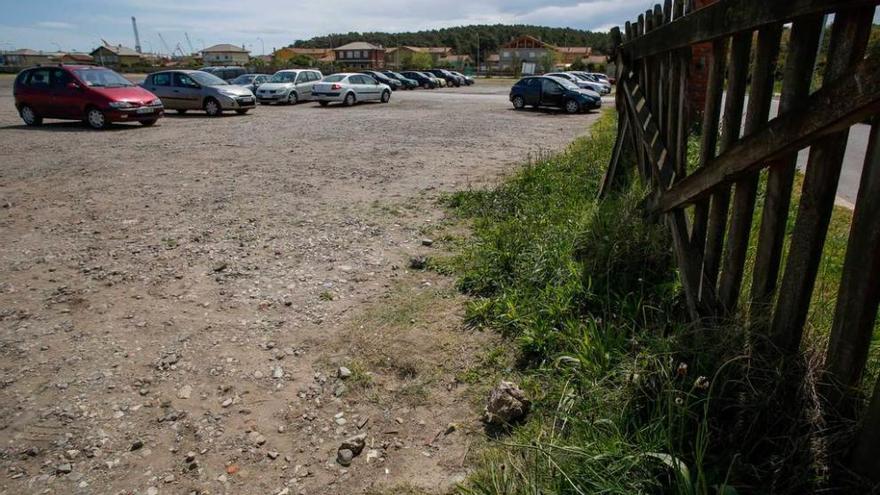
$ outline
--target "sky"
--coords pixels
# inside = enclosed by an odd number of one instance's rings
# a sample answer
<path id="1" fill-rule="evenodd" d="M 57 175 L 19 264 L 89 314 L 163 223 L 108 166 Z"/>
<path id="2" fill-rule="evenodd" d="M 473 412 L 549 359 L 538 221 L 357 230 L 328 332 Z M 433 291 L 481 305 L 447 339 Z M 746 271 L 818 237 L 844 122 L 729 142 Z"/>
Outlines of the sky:
<path id="1" fill-rule="evenodd" d="M 643 12 L 651 2 L 646 0 L 335 0 L 255 0 L 0 0 L 0 50 L 27 48 L 48 51 L 91 51 L 104 40 L 133 48 L 135 43 L 130 18 L 136 16 L 143 51 L 168 52 L 159 37 L 160 32 L 173 51 L 179 42 L 184 52 L 190 52 L 184 33 L 188 33 L 195 51 L 219 43 L 243 45 L 255 55 L 269 52 L 298 40 L 331 33 L 375 31 L 400 32 L 474 24 L 521 23 L 605 31 Z"/>

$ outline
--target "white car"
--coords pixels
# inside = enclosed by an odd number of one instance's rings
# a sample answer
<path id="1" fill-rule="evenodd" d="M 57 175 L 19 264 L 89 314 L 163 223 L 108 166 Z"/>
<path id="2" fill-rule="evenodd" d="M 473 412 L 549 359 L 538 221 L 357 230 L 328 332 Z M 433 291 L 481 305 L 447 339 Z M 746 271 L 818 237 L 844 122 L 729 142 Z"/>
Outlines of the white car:
<path id="1" fill-rule="evenodd" d="M 545 75 L 569 80 L 580 88 L 590 90 L 600 94 L 605 94 L 603 85 L 585 79 L 568 72 L 556 72 L 545 74 Z"/>
<path id="2" fill-rule="evenodd" d="M 392 91 L 390 87 L 365 74 L 353 73 L 337 73 L 326 77 L 319 83 L 315 85 L 312 94 L 322 107 L 332 102 L 339 102 L 346 106 L 350 106 L 363 101 L 379 101 L 386 104 L 390 100 Z"/>
<path id="3" fill-rule="evenodd" d="M 611 85 L 606 76 L 599 77 L 598 74 L 579 71 L 569 71 L 569 73 L 574 75 L 584 81 L 591 82 L 599 85 L 599 89 L 593 89 L 602 94 L 610 94 L 611 90 Z"/>
<path id="4" fill-rule="evenodd" d="M 269 80 L 258 87 L 256 93 L 257 100 L 262 104 L 279 103 L 295 104 L 301 101 L 312 100 L 312 88 L 323 77 L 319 70 L 289 70 L 277 71 Z"/>

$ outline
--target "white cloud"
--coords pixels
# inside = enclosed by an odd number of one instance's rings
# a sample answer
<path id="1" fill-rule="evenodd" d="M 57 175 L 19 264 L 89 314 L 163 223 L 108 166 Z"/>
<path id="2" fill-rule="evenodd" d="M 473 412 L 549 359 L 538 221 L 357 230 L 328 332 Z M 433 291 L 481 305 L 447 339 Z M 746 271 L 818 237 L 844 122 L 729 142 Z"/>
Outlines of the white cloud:
<path id="1" fill-rule="evenodd" d="M 42 21 L 35 24 L 38 28 L 54 29 L 75 29 L 76 25 L 67 22 L 53 21 Z"/>

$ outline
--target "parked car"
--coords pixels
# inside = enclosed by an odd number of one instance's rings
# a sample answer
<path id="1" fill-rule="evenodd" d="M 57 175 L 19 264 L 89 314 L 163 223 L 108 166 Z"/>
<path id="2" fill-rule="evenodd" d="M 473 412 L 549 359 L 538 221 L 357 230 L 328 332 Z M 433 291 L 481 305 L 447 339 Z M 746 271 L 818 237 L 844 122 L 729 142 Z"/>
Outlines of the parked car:
<path id="1" fill-rule="evenodd" d="M 595 83 L 596 86 L 589 88 L 603 95 L 610 94 L 611 90 L 611 85 L 607 81 L 603 81 L 599 79 L 595 76 L 589 73 L 577 71 L 569 71 L 568 73 L 573 75 L 583 81 Z"/>
<path id="2" fill-rule="evenodd" d="M 416 81 L 419 85 L 421 87 L 425 89 L 433 89 L 438 87 L 438 85 L 435 78 L 416 71 L 405 71 L 400 74 L 409 79 Z"/>
<path id="3" fill-rule="evenodd" d="M 230 84 L 242 86 L 248 88 L 254 93 L 256 93 L 259 86 L 269 80 L 271 76 L 264 74 L 244 74 L 232 80 Z"/>
<path id="4" fill-rule="evenodd" d="M 295 104 L 300 101 L 313 100 L 312 93 L 313 88 L 323 76 L 320 71 L 311 69 L 305 70 L 287 69 L 276 72 L 269 80 L 258 88 L 256 95 L 261 104 L 282 103 Z"/>
<path id="5" fill-rule="evenodd" d="M 205 67 L 200 69 L 201 71 L 210 73 L 228 82 L 232 81 L 238 77 L 247 73 L 245 68 L 237 66 L 217 66 L 215 67 Z"/>
<path id="6" fill-rule="evenodd" d="M 138 122 L 145 126 L 152 126 L 163 115 L 164 109 L 162 102 L 156 95 L 135 85 L 117 73 L 107 68 L 92 66 L 60 65 L 56 66 L 40 66 L 26 69 L 19 73 L 14 81 L 13 90 L 15 106 L 25 124 L 31 126 L 41 125 L 44 118 L 52 118 L 83 121 L 92 128 L 102 129 L 114 122 Z"/>
<path id="7" fill-rule="evenodd" d="M 475 82 L 474 78 L 469 76 L 467 76 L 457 71 L 449 71 L 453 74 L 462 78 L 465 84 L 469 86 L 474 84 Z"/>
<path id="8" fill-rule="evenodd" d="M 546 76 L 569 80 L 569 81 L 582 88 L 591 90 L 600 94 L 603 92 L 603 85 L 582 78 L 567 72 L 555 72 L 544 74 Z"/>
<path id="9" fill-rule="evenodd" d="M 520 79 L 511 89 L 509 97 L 515 109 L 520 110 L 527 106 L 538 107 L 554 107 L 563 109 L 568 113 L 578 113 L 601 107 L 601 96 L 593 91 L 581 88 L 567 78 L 560 78 L 544 75 L 546 76 L 531 76 Z"/>
<path id="10" fill-rule="evenodd" d="M 193 70 L 168 70 L 150 74 L 141 85 L 161 98 L 166 108 L 176 110 L 179 114 L 183 114 L 190 110 L 203 110 L 210 116 L 220 116 L 224 110 L 233 110 L 239 114 L 245 114 L 257 104 L 254 94 L 248 89 L 240 86 L 231 85 L 222 79 L 206 72 Z"/>
<path id="11" fill-rule="evenodd" d="M 399 73 L 391 71 L 384 71 L 383 74 L 390 78 L 400 81 L 404 89 L 414 89 L 419 86 L 418 81 L 408 78 Z"/>
<path id="12" fill-rule="evenodd" d="M 394 91 L 402 88 L 403 86 L 401 82 L 395 79 L 393 79 L 378 71 L 370 70 L 362 71 L 362 73 L 372 77 L 381 83 L 387 85 Z"/>
<path id="13" fill-rule="evenodd" d="M 437 77 L 446 81 L 447 86 L 453 86 L 458 87 L 464 84 L 463 78 L 461 78 L 443 69 L 433 69 L 426 71 Z"/>
<path id="14" fill-rule="evenodd" d="M 588 72 L 587 74 L 594 77 L 598 79 L 602 82 L 604 82 L 610 85 L 614 84 L 613 83 L 610 77 L 604 73 L 600 73 Z"/>
<path id="15" fill-rule="evenodd" d="M 338 73 L 326 77 L 314 87 L 313 94 L 321 106 L 326 106 L 332 102 L 340 102 L 347 107 L 359 102 L 372 100 L 388 103 L 391 97 L 391 88 L 387 85 L 381 83 L 368 75 L 357 73 Z"/>

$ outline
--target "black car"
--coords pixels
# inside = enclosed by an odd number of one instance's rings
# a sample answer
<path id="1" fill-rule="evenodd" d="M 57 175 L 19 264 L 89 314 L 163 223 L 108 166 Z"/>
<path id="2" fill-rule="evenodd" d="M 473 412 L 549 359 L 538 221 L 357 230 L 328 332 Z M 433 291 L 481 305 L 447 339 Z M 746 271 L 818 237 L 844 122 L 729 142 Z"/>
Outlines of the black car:
<path id="1" fill-rule="evenodd" d="M 437 87 L 436 83 L 423 74 L 419 72 L 413 71 L 406 71 L 401 73 L 405 77 L 416 81 L 422 87 L 426 89 L 433 89 Z"/>
<path id="2" fill-rule="evenodd" d="M 399 81 L 404 89 L 413 89 L 419 87 L 419 83 L 412 79 L 405 77 L 401 74 L 390 71 L 384 71 L 381 73 L 392 79 Z"/>
<path id="3" fill-rule="evenodd" d="M 454 75 L 455 75 L 461 78 L 465 82 L 463 83 L 469 86 L 472 85 L 476 82 L 475 81 L 473 77 L 467 76 L 457 71 L 448 71 L 450 72 Z"/>
<path id="4" fill-rule="evenodd" d="M 579 88 L 573 83 L 565 79 L 545 76 L 523 77 L 511 89 L 509 98 L 515 109 L 520 110 L 527 106 L 538 107 L 551 107 L 560 108 L 571 114 L 601 108 L 601 97 L 595 92 Z"/>
<path id="5" fill-rule="evenodd" d="M 378 71 L 370 70 L 366 70 L 361 72 L 363 74 L 369 75 L 381 83 L 388 85 L 393 91 L 395 91 L 402 88 L 403 86 L 401 82 L 395 79 L 393 79 Z"/>
<path id="6" fill-rule="evenodd" d="M 460 87 L 464 83 L 463 79 L 453 74 L 448 71 L 441 69 L 432 69 L 427 72 L 434 74 L 434 75 L 447 81 L 447 86 L 451 86 Z"/>
<path id="7" fill-rule="evenodd" d="M 230 81 L 230 84 L 246 87 L 256 94 L 258 86 L 269 81 L 270 76 L 265 74 L 243 74 Z"/>

